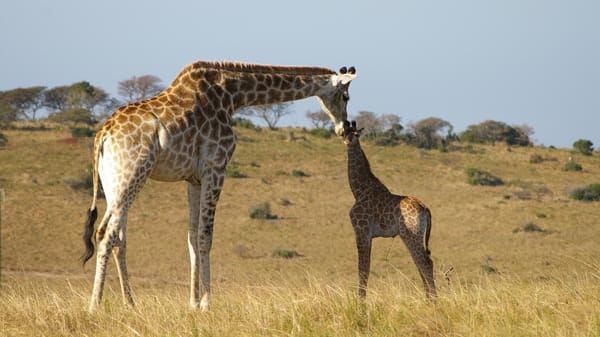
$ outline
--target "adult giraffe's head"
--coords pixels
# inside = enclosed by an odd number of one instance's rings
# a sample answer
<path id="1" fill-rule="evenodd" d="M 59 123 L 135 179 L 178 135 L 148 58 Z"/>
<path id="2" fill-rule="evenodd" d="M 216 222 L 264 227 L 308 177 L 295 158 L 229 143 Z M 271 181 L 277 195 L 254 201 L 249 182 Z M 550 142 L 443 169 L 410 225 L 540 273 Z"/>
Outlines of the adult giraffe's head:
<path id="1" fill-rule="evenodd" d="M 317 94 L 318 99 L 324 112 L 326 112 L 334 123 L 335 131 L 337 135 L 341 135 L 343 131 L 343 122 L 347 120 L 347 105 L 350 98 L 348 89 L 351 81 L 356 77 L 356 71 L 355 67 L 345 68 L 347 67 L 342 67 L 338 73 L 331 75 L 329 85 L 323 88 Z"/>

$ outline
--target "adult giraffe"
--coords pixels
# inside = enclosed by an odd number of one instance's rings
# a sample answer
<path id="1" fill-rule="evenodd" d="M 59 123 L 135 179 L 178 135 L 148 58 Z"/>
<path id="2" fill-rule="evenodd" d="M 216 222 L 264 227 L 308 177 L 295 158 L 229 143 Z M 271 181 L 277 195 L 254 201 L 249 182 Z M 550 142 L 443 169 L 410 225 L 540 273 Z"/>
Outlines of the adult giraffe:
<path id="1" fill-rule="evenodd" d="M 188 243 L 191 267 L 190 306 L 207 310 L 210 299 L 210 268 L 209 257 L 212 241 L 215 208 L 222 188 L 227 164 L 234 152 L 236 141 L 231 122 L 233 113 L 242 107 L 283 102 L 316 96 L 334 124 L 336 133 L 341 135 L 343 122 L 347 117 L 348 86 L 356 75 L 353 67 L 340 69 L 339 73 L 323 68 L 257 65 L 240 63 L 199 61 L 184 67 L 169 87 L 152 98 L 118 108 L 96 134 L 94 146 L 93 197 L 83 235 L 85 251 L 82 257 L 83 264 L 94 255 L 93 237 L 97 211 L 98 178 L 102 182 L 108 207 L 95 233 L 97 248 L 96 271 L 89 310 L 93 311 L 101 300 L 109 257 L 111 250 L 116 262 L 124 301 L 130 305 L 135 305 L 130 289 L 126 264 L 126 226 L 128 210 L 148 178 L 163 181 L 187 181 L 190 218 L 188 234 Z"/>

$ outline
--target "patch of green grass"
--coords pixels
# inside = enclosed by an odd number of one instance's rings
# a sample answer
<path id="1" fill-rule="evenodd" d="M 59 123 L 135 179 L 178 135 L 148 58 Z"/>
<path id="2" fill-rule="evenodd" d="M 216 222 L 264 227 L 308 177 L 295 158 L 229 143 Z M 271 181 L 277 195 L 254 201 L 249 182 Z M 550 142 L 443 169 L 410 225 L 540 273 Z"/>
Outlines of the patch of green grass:
<path id="1" fill-rule="evenodd" d="M 247 175 L 241 172 L 239 168 L 235 163 L 230 163 L 226 168 L 226 177 L 235 178 L 247 178 Z"/>
<path id="2" fill-rule="evenodd" d="M 600 201 L 600 183 L 594 183 L 596 184 L 591 184 L 587 186 L 575 189 L 569 196 L 573 199 L 583 201 Z"/>
<path id="3" fill-rule="evenodd" d="M 8 141 L 8 137 L 1 133 L 0 134 L 0 146 L 4 146 L 7 145 Z"/>
<path id="4" fill-rule="evenodd" d="M 503 185 L 504 183 L 502 179 L 478 168 L 471 167 L 464 170 L 468 178 L 468 183 L 472 185 L 493 186 Z"/>
<path id="5" fill-rule="evenodd" d="M 271 213 L 271 210 L 270 205 L 268 202 L 264 202 L 255 205 L 251 207 L 249 214 L 250 218 L 254 219 L 273 220 L 278 219 L 278 216 Z"/>
<path id="6" fill-rule="evenodd" d="M 294 250 L 279 249 L 275 249 L 272 253 L 273 258 L 274 257 L 278 257 L 282 258 L 289 259 L 300 257 L 303 256 Z"/>
<path id="7" fill-rule="evenodd" d="M 298 177 L 309 177 L 309 175 L 303 171 L 301 170 L 295 169 L 291 171 L 291 176 Z"/>
<path id="8" fill-rule="evenodd" d="M 92 129 L 88 127 L 74 127 L 72 128 L 71 129 L 71 134 L 72 136 L 77 138 L 82 137 L 94 137 L 95 133 L 96 132 Z"/>
<path id="9" fill-rule="evenodd" d="M 582 171 L 582 169 L 583 169 L 581 165 L 575 162 L 571 161 L 568 161 L 564 166 L 562 170 L 564 171 L 575 172 Z"/>
<path id="10" fill-rule="evenodd" d="M 528 222 L 523 225 L 523 226 L 513 229 L 513 233 L 523 232 L 528 233 L 532 233 L 536 232 L 541 233 L 546 233 L 547 231 L 536 224 L 532 222 Z"/>

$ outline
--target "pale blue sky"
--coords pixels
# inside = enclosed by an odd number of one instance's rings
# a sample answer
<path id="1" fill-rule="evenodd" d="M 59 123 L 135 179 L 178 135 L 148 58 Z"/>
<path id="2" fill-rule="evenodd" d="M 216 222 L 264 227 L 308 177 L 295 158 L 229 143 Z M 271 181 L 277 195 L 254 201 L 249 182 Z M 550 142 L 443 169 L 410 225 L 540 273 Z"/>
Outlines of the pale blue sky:
<path id="1" fill-rule="evenodd" d="M 528 124 L 536 130 L 533 137 L 539 144 L 570 147 L 575 139 L 586 138 L 600 148 L 600 0 L 557 0 L 357 1 L 304 0 L 300 1 L 260 1 L 110 0 L 96 1 L 72 0 L 20 0 L 4 2 L 0 7 L 0 90 L 39 85 L 51 87 L 86 80 L 116 96 L 117 82 L 133 75 L 154 74 L 168 84 L 184 65 L 196 60 L 235 60 L 262 63 L 323 66 L 336 69 L 344 65 L 356 65 L 358 76 L 351 86 L 350 115 L 362 110 L 399 115 L 404 125 L 433 115 L 453 123 L 456 131 L 462 131 L 469 125 L 492 119 L 512 124 Z M 315 99 L 293 105 L 295 112 L 281 123 L 289 125 L 308 125 L 304 112 L 319 109 Z"/>

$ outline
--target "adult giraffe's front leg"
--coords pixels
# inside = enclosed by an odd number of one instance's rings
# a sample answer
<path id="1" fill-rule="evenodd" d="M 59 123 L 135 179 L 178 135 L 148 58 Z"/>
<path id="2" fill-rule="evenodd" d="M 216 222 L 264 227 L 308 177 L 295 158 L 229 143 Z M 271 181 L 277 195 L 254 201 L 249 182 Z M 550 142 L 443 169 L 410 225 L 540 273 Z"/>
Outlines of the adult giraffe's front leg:
<path id="1" fill-rule="evenodd" d="M 204 311 L 208 309 L 210 300 L 210 251 L 212 244 L 213 227 L 216 205 L 219 197 L 223 182 L 223 178 L 215 172 L 204 176 L 201 181 L 200 185 L 188 183 L 188 197 L 190 212 L 190 223 L 188 235 L 188 241 L 191 269 L 190 298 L 190 306 L 193 308 L 199 308 Z"/>

